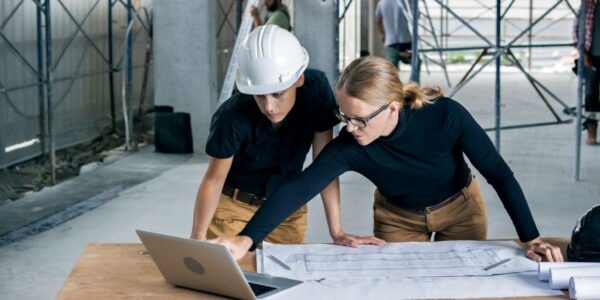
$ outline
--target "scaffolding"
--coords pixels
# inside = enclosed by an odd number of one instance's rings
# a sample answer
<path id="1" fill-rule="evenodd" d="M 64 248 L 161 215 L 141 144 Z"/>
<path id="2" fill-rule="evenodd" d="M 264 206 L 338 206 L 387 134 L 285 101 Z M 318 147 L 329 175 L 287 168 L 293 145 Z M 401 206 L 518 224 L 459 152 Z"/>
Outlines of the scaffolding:
<path id="1" fill-rule="evenodd" d="M 132 62 L 132 45 L 143 31 L 150 35 L 151 29 L 151 13 L 144 7 L 137 11 L 131 0 L 95 0 L 87 2 L 92 4 L 79 21 L 75 16 L 79 13 L 71 11 L 65 0 L 17 0 L 0 25 L 0 39 L 10 52 L 24 68 L 30 74 L 35 78 L 34 82 L 7 87 L 0 81 L 0 93 L 10 108 L 25 119 L 38 118 L 38 135 L 29 146 L 40 142 L 39 152 L 33 151 L 11 159 L 0 159 L 0 168 L 37 156 L 47 157 L 49 161 L 49 171 L 52 183 L 56 183 L 56 154 L 57 148 L 69 146 L 63 143 L 57 147 L 57 137 L 55 125 L 56 115 L 55 110 L 67 98 L 77 80 L 98 76 L 107 75 L 110 106 L 110 129 L 115 132 L 117 117 L 115 74 L 123 73 L 124 82 L 122 86 L 125 115 L 131 114 L 133 70 L 145 67 L 141 65 L 134 66 Z M 35 9 L 36 53 L 37 63 L 32 63 L 27 57 L 3 30 L 24 6 L 27 2 L 34 4 Z M 128 27 L 131 28 L 135 20 L 139 21 L 139 30 L 127 35 L 123 42 L 125 51 L 122 57 L 116 61 L 113 28 L 114 19 L 113 11 L 117 5 L 126 10 Z M 102 51 L 96 40 L 84 28 L 85 21 L 89 23 L 93 12 L 99 8 L 101 1 L 105 3 L 108 29 L 107 38 L 108 47 L 106 51 Z M 78 35 L 82 36 L 87 43 L 73 73 L 56 78 L 55 73 L 67 56 L 67 51 L 72 48 Z M 24 90 L 37 87 L 38 115 L 29 113 L 20 107 L 10 93 Z M 65 23 L 77 29 L 66 38 L 59 39 L 65 45 L 61 48 L 54 44 L 56 31 L 52 19 L 59 15 L 68 21 L 63 21 L 60 33 L 64 33 Z M 89 49 L 99 56 L 102 63 L 101 71 L 83 72 L 85 59 Z M 58 83 L 69 83 L 62 94 L 58 95 L 54 85 Z M 0 149 L 0 154 L 9 153 L 4 149 Z M 5 146 L 0 137 L 0 144 Z M 3 5 L 10 5 L 6 1 Z"/>
<path id="2" fill-rule="evenodd" d="M 529 71 L 523 66 L 512 49 L 525 48 L 529 50 L 529 70 L 531 66 L 531 50 L 537 48 L 574 47 L 574 42 L 533 43 L 533 28 L 546 18 L 561 5 L 565 6 L 568 10 L 570 15 L 576 17 L 577 12 L 568 0 L 557 0 L 540 15 L 533 19 L 533 1 L 529 0 L 529 23 L 527 27 L 518 31 L 508 42 L 503 42 L 502 26 L 507 23 L 506 16 L 514 6 L 516 0 L 496 0 L 494 7 L 477 0 L 486 11 L 493 11 L 495 15 L 495 40 L 491 41 L 477 28 L 470 24 L 482 16 L 480 14 L 468 19 L 458 14 L 449 4 L 449 0 L 397 0 L 405 7 L 408 18 L 412 25 L 412 41 L 411 80 L 419 83 L 421 59 L 426 67 L 430 63 L 440 66 L 449 85 L 451 85 L 447 70 L 447 53 L 455 51 L 464 51 L 471 50 L 480 51 L 478 56 L 449 94 L 450 98 L 463 88 L 486 67 L 494 62 L 495 68 L 495 81 L 494 85 L 495 103 L 495 127 L 485 129 L 495 133 L 494 144 L 500 152 L 500 142 L 501 130 L 572 123 L 573 119 L 563 119 L 550 104 L 549 98 L 560 105 L 565 113 L 575 117 L 575 131 L 576 139 L 574 147 L 573 178 L 578 182 L 580 170 L 581 108 L 583 83 L 581 74 L 579 74 L 577 107 L 574 111 L 549 88 L 543 84 Z M 537 122 L 507 126 L 503 126 L 501 122 L 501 77 L 503 65 L 503 57 L 523 74 L 546 107 L 555 119 L 551 122 Z M 448 40 L 450 30 L 448 24 L 450 16 L 461 23 L 461 27 L 468 29 L 483 44 L 472 46 L 457 46 L 449 45 Z M 430 4 L 437 4 L 441 12 L 440 26 L 434 26 Z M 430 40 L 423 38 L 422 32 L 429 33 Z M 518 43 L 527 35 L 528 43 Z M 482 61 L 484 56 L 490 56 L 490 60 Z M 430 57 L 431 53 L 438 54 L 436 58 Z M 566 19 L 566 15 L 557 20 Z M 544 28 L 549 28 L 552 22 Z"/>

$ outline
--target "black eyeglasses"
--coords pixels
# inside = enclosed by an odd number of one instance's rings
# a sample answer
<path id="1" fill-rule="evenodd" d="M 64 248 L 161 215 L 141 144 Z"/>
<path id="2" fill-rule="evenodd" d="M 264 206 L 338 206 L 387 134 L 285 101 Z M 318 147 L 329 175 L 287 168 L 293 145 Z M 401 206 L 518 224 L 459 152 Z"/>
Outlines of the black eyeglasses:
<path id="1" fill-rule="evenodd" d="M 391 103 L 388 103 L 369 115 L 365 117 L 348 117 L 339 111 L 339 107 L 335 112 L 336 116 L 341 122 L 346 123 L 350 123 L 355 126 L 361 129 L 366 128 L 368 122 L 386 109 L 387 109 L 390 104 Z"/>

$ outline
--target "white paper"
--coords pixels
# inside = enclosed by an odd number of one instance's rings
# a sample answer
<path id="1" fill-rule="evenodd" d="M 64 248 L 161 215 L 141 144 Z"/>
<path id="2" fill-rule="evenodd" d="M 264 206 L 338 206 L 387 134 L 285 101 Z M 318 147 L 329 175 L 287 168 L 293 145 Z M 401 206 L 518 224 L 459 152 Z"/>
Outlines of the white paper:
<path id="1" fill-rule="evenodd" d="M 556 289 L 567 289 L 569 286 L 569 281 L 571 277 L 590 276 L 600 276 L 600 267 L 572 267 L 568 268 L 550 268 L 549 281 L 551 288 Z"/>
<path id="2" fill-rule="evenodd" d="M 550 268 L 559 268 L 578 267 L 582 267 L 595 266 L 600 267 L 600 263 L 575 262 L 540 262 L 538 265 L 538 277 L 540 281 L 549 281 L 549 274 Z"/>
<path id="3" fill-rule="evenodd" d="M 270 275 L 285 277 L 301 280 L 312 280 L 357 277 L 382 277 L 455 276 L 484 276 L 532 271 L 537 271 L 537 264 L 525 257 L 521 246 L 514 242 L 476 241 L 446 241 L 444 242 L 433 242 L 389 243 L 382 247 L 369 245 L 354 248 L 325 244 L 281 245 L 263 243 L 263 272 Z M 287 270 L 266 257 L 269 253 L 290 266 L 291 270 Z M 507 258 L 511 260 L 490 270 L 483 269 Z"/>
<path id="4" fill-rule="evenodd" d="M 569 289 L 569 293 L 570 299 L 600 299 L 600 276 L 595 277 L 574 277 L 570 278 Z"/>
<path id="5" fill-rule="evenodd" d="M 256 259 L 256 269 L 257 273 L 264 273 L 263 261 L 263 257 L 264 257 L 262 253 L 262 249 L 258 249 L 258 247 L 255 251 Z"/>
<path id="6" fill-rule="evenodd" d="M 547 283 L 537 281 L 537 271 L 525 273 L 478 277 L 410 277 L 388 278 L 342 278 L 326 279 L 319 281 L 308 281 L 281 296 L 275 295 L 271 299 L 338 299 L 342 300 L 389 299 L 450 299 L 520 297 L 541 296 L 553 296 L 562 295 L 562 291 L 549 289 Z"/>

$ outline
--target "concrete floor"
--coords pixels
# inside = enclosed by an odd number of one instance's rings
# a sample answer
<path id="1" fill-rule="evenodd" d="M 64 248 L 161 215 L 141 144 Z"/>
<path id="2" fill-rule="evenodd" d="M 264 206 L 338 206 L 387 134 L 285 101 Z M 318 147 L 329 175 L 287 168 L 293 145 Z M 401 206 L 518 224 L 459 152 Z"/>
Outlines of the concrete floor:
<path id="1" fill-rule="evenodd" d="M 0 299 L 53 299 L 80 255 L 88 243 L 131 243 L 139 242 L 134 230 L 143 229 L 187 237 L 190 232 L 194 200 L 198 185 L 207 166 L 205 157 L 193 156 L 174 163 L 171 159 L 168 167 L 162 168 L 160 175 L 122 191 L 99 207 L 37 235 L 0 247 Z M 538 226 L 543 236 L 569 236 L 577 218 L 587 210 L 600 202 L 600 146 L 582 146 L 581 182 L 573 182 L 574 128 L 572 124 L 502 131 L 501 152 L 523 187 Z M 514 73 L 503 74 L 503 94 L 502 119 L 504 125 L 551 121 L 552 116 L 521 75 Z M 369 234 L 372 227 L 371 213 L 373 185 L 357 173 L 349 173 L 341 176 L 344 230 L 358 234 Z M 485 128 L 493 125 L 493 75 L 485 72 L 454 97 L 465 105 Z M 515 238 L 516 233 L 506 213 L 492 188 L 479 176 L 482 189 L 485 195 L 489 216 L 489 238 Z M 320 200 L 316 199 L 309 204 L 309 224 L 307 242 L 330 242 Z M 571 105 L 575 103 L 575 77 L 570 74 L 538 75 L 538 78 Z M 134 165 L 156 164 L 165 157 L 147 150 L 117 161 L 111 166 L 125 170 Z M 422 73 L 423 82 L 445 82 L 439 73 L 428 75 Z M 454 73 L 452 77 L 457 78 L 462 74 Z"/>

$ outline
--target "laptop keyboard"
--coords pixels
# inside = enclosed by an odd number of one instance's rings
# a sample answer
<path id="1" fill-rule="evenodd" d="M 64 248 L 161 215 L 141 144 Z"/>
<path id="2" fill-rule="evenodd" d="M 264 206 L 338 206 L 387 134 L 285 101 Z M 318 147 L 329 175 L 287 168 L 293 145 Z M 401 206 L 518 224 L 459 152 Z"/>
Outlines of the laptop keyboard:
<path id="1" fill-rule="evenodd" d="M 269 286 L 253 283 L 249 282 L 249 284 L 253 292 L 256 296 L 259 296 L 265 293 L 275 290 L 276 288 Z"/>

